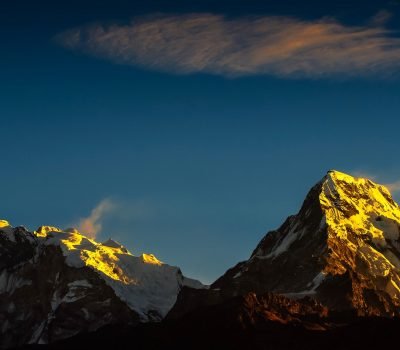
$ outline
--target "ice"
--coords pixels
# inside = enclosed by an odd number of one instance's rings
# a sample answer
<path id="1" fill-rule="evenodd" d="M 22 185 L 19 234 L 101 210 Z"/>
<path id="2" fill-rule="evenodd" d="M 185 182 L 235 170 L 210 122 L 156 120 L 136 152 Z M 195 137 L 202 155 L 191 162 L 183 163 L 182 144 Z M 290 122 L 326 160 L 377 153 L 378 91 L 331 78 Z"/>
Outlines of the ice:
<path id="1" fill-rule="evenodd" d="M 139 256 L 132 255 L 127 249 L 117 242 L 111 239 L 102 243 L 98 243 L 86 237 L 75 230 L 68 230 L 68 232 L 58 231 L 51 231 L 43 244 L 59 246 L 65 256 L 67 265 L 78 268 L 86 266 L 93 269 L 114 291 L 116 295 L 132 309 L 139 313 L 143 321 L 149 321 L 149 311 L 158 313 L 161 320 L 173 306 L 180 290 L 184 286 L 189 286 L 195 288 L 205 288 L 200 282 L 182 276 L 179 268 L 163 263 L 151 254 L 143 254 Z M 54 303 L 78 301 L 82 295 L 77 295 L 75 288 L 71 288 L 63 298 L 57 297 Z M 89 282 L 76 281 L 69 287 L 89 287 Z"/>
<path id="2" fill-rule="evenodd" d="M 32 234 L 24 230 L 20 232 L 10 226 L 5 220 L 0 220 L 1 233 L 6 235 L 8 239 L 15 241 L 15 234 L 21 235 L 25 240 L 30 239 L 43 248 L 50 246 L 58 247 L 61 251 L 65 258 L 65 262 L 69 267 L 78 268 L 86 267 L 95 271 L 101 279 L 114 290 L 115 294 L 133 310 L 140 314 L 142 321 L 161 320 L 168 312 L 174 304 L 180 289 L 184 286 L 195 288 L 206 288 L 200 282 L 183 276 L 179 268 L 163 263 L 152 254 L 143 254 L 139 256 L 135 256 L 119 243 L 111 239 L 103 243 L 99 243 L 81 234 L 75 229 L 62 230 L 52 226 L 42 226 Z M 51 300 L 51 311 L 48 315 L 48 320 L 53 320 L 55 312 L 60 304 L 76 302 L 85 296 L 85 290 L 92 287 L 92 283 L 84 279 L 79 279 L 68 284 L 68 290 L 62 293 L 57 289 L 53 294 Z M 17 289 L 33 282 L 19 278 L 17 274 L 10 274 L 4 269 L 0 274 L 0 293 L 7 293 L 11 294 Z"/>

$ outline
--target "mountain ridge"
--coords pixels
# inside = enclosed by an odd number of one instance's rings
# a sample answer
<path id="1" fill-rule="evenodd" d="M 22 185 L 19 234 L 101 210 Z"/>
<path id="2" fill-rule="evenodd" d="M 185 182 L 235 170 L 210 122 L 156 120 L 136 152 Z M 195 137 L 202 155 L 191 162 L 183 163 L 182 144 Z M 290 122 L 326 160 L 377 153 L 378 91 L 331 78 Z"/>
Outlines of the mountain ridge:
<path id="1" fill-rule="evenodd" d="M 7 347 L 31 343 L 48 343 L 78 334 L 82 331 L 94 330 L 105 325 L 123 322 L 134 325 L 140 322 L 160 321 L 173 305 L 180 289 L 186 285 L 195 288 L 205 288 L 201 283 L 183 276 L 179 268 L 163 263 L 151 254 L 133 255 L 124 247 L 115 241 L 109 240 L 103 243 L 99 243 L 81 234 L 75 229 L 62 230 L 51 226 L 41 226 L 36 231 L 30 232 L 23 227 L 12 227 L 6 220 L 0 220 L 0 296 L 2 300 L 0 307 L 0 347 Z"/>
<path id="2" fill-rule="evenodd" d="M 239 263 L 230 269 L 213 283 L 207 292 L 199 293 L 201 301 L 196 301 L 196 293 L 185 289 L 168 316 L 173 318 L 181 316 L 186 312 L 195 308 L 197 303 L 204 305 L 206 299 L 211 304 L 219 303 L 226 299 L 251 292 L 262 294 L 268 292 L 280 294 L 299 299 L 306 296 L 312 297 L 333 311 L 353 311 L 362 316 L 398 316 L 400 312 L 400 242 L 399 238 L 400 210 L 392 198 L 388 189 L 367 179 L 358 178 L 336 171 L 329 171 L 308 193 L 298 213 L 288 217 L 278 229 L 268 232 L 253 251 L 248 260 Z M 185 302 L 185 292 L 190 302 Z"/>
<path id="3" fill-rule="evenodd" d="M 47 265 L 54 258 L 68 262 L 63 265 L 65 278 L 55 300 L 53 292 L 50 305 L 56 303 L 59 315 L 49 313 L 54 330 L 50 332 L 36 326 L 32 336 L 45 330 L 50 336 L 19 344 L 45 342 L 53 344 L 48 348 L 67 348 L 83 342 L 100 345 L 105 341 L 111 344 L 121 344 L 132 339 L 147 348 L 163 349 L 166 343 L 179 349 L 193 338 L 196 342 L 192 348 L 200 348 L 213 343 L 216 349 L 228 344 L 232 348 L 245 348 L 249 344 L 256 346 L 271 344 L 272 349 L 292 346 L 291 337 L 295 336 L 299 349 L 309 349 L 309 341 L 314 341 L 311 348 L 340 344 L 340 348 L 354 348 L 354 345 L 370 344 L 374 335 L 365 334 L 364 329 L 396 330 L 399 324 L 400 308 L 400 208 L 392 198 L 388 189 L 367 179 L 354 177 L 337 171 L 329 171 L 308 193 L 298 213 L 288 217 L 278 229 L 268 232 L 250 254 L 249 259 L 236 264 L 207 288 L 192 280 L 183 277 L 179 271 L 165 264 L 149 253 L 134 258 L 125 247 L 111 239 L 101 244 L 82 236 L 72 228 L 64 231 L 50 227 L 42 227 L 31 233 L 22 228 L 9 228 L 7 221 L 0 221 L 0 232 L 9 231 L 11 239 L 5 243 L 0 234 L 0 266 L 21 268 L 19 262 L 38 258 L 32 252 L 32 242 L 41 241 L 40 245 L 48 254 L 40 255 Z M 176 283 L 170 309 L 164 308 L 165 300 L 155 298 L 153 304 L 159 309 L 134 307 L 126 308 L 122 287 L 136 284 L 126 266 L 126 259 L 135 261 L 136 266 L 144 266 L 151 271 L 164 268 L 174 273 Z M 30 285 L 19 275 L 14 275 L 5 286 L 17 292 Z M 15 310 L 0 310 L 0 319 L 7 327 L 11 324 L 5 316 L 13 315 Z M 148 274 L 149 290 L 160 293 L 160 286 L 151 279 L 157 275 Z M 77 316 L 70 318 L 69 299 L 78 302 Z M 93 305 L 88 320 L 81 322 L 86 305 Z M 52 283 L 58 284 L 57 268 L 48 272 Z M 162 320 L 162 323 L 142 325 L 143 315 L 149 320 Z M 85 333 L 61 343 L 53 342 L 82 332 Z M 85 272 L 86 279 L 76 277 L 76 271 Z M 76 323 L 77 328 L 69 329 L 72 321 Z M 87 286 L 96 284 L 95 293 L 90 294 L 94 289 Z M 99 293 L 108 296 L 99 301 Z M 336 341 L 337 337 L 353 339 Z M 115 339 L 116 334 L 127 338 Z M 58 338 L 59 328 L 64 333 Z M 13 249 L 17 243 L 20 250 Z M 5 277 L 0 274 L 0 283 Z M 135 293 L 135 302 L 140 299 Z M 7 248 L 14 254 L 7 254 Z"/>

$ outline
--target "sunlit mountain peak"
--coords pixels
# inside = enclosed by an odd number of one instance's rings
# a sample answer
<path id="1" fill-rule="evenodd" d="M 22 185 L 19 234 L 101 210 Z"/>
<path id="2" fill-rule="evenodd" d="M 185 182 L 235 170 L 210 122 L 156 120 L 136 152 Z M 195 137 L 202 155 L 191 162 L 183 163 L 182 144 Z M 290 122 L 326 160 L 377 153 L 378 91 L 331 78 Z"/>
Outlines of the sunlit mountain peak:
<path id="1" fill-rule="evenodd" d="M 221 290 L 223 297 L 247 293 L 253 291 L 260 293 L 271 292 L 280 293 L 292 298 L 311 297 L 332 309 L 351 310 L 362 316 L 391 316 L 400 314 L 400 210 L 387 188 L 366 178 L 356 177 L 332 169 L 309 191 L 298 213 L 288 217 L 278 229 L 268 232 L 260 242 L 248 260 L 238 264 L 210 286 L 210 290 Z"/>
<path id="2" fill-rule="evenodd" d="M 14 334 L 8 341 L 12 344 L 31 342 L 47 342 L 49 338 L 58 339 L 72 335 L 90 326 L 92 329 L 121 320 L 135 322 L 160 321 L 172 307 L 182 287 L 205 288 L 200 282 L 183 276 L 180 268 L 163 263 L 152 254 L 133 255 L 122 245 L 115 240 L 109 239 L 102 243 L 86 236 L 75 229 L 64 230 L 51 226 L 41 226 L 35 232 L 30 232 L 23 227 L 12 227 L 6 220 L 0 220 L 0 298 L 11 305 L 18 305 L 18 312 L 14 312 L 17 321 L 13 322 L 13 327 L 10 331 L 11 323 L 2 328 Z M 67 329 L 57 323 L 59 316 L 61 320 L 70 319 Z M 37 309 L 32 310 L 32 304 L 39 305 Z M 0 348 L 3 343 L 0 338 Z"/>
<path id="3" fill-rule="evenodd" d="M 0 228 L 9 227 L 10 225 L 8 221 L 4 220 L 0 220 Z"/>
<path id="4" fill-rule="evenodd" d="M 152 254 L 145 254 L 144 252 L 141 256 L 142 261 L 145 263 L 157 265 L 161 266 L 163 263 L 159 260 Z"/>

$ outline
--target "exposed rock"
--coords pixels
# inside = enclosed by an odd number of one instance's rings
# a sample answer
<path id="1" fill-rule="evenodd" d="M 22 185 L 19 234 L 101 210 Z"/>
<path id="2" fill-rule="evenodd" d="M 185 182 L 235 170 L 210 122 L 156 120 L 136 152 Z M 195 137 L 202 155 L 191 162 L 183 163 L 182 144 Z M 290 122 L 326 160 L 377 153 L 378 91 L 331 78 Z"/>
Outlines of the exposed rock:
<path id="1" fill-rule="evenodd" d="M 95 348 L 99 347 L 124 348 L 128 345 L 140 349 L 208 349 L 213 350 L 230 349 L 254 349 L 277 350 L 287 349 L 308 350 L 335 350 L 340 349 L 347 350 L 379 348 L 389 348 L 396 344 L 400 323 L 398 319 L 378 318 L 357 318 L 351 315 L 343 315 L 327 316 L 327 309 L 311 299 L 295 300 L 269 293 L 257 296 L 253 292 L 245 295 L 231 298 L 216 305 L 203 306 L 175 320 L 169 320 L 158 323 L 149 323 L 131 327 L 122 324 L 105 327 L 93 333 L 81 334 L 66 340 L 43 347 L 36 346 L 28 348 L 43 350 L 52 349 Z"/>
<path id="2" fill-rule="evenodd" d="M 47 343 L 57 341 L 84 332 L 93 331 L 105 325 L 118 324 L 135 325 L 141 322 L 161 320 L 172 306 L 181 287 L 187 284 L 193 286 L 188 279 L 183 276 L 179 268 L 162 263 L 152 255 L 152 262 L 132 255 L 126 248 L 111 240 L 102 244 L 96 242 L 73 230 L 64 231 L 54 227 L 42 226 L 32 234 L 22 227 L 12 228 L 5 220 L 0 222 L 0 348 L 18 346 L 30 343 Z M 197 287 L 203 287 L 199 282 Z"/>
<path id="3" fill-rule="evenodd" d="M 362 316 L 389 316 L 400 315 L 400 242 L 399 238 L 400 210 L 385 187 L 374 183 L 367 179 L 357 178 L 335 171 L 330 171 L 323 179 L 310 190 L 298 214 L 288 218 L 278 230 L 270 232 L 262 239 L 248 260 L 237 264 L 211 285 L 209 291 L 196 291 L 185 288 L 181 293 L 176 304 L 170 313 L 169 318 L 178 317 L 199 306 L 216 304 L 233 297 L 253 292 L 260 294 L 271 292 L 285 295 L 291 298 L 300 299 L 306 296 L 314 299 L 329 308 L 330 312 L 353 311 Z"/>

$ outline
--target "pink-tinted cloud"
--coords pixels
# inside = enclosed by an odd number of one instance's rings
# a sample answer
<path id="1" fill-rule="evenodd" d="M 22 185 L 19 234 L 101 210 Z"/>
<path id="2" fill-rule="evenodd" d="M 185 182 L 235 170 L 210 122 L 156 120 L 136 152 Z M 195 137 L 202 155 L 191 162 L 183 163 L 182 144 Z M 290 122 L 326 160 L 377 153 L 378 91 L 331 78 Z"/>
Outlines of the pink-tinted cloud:
<path id="1" fill-rule="evenodd" d="M 95 239 L 97 235 L 102 229 L 102 219 L 108 214 L 115 208 L 115 204 L 109 199 L 105 199 L 100 202 L 91 212 L 89 216 L 80 220 L 77 228 L 79 232 L 80 232 L 89 237 Z"/>
<path id="2" fill-rule="evenodd" d="M 98 24 L 69 30 L 57 36 L 57 40 L 67 48 L 78 50 L 122 64 L 134 65 L 156 70 L 185 74 L 201 72 L 230 76 L 262 74 L 289 77 L 359 76 L 377 75 L 392 76 L 400 70 L 400 38 L 392 35 L 383 25 L 389 19 L 389 14 L 381 12 L 366 26 L 348 26 L 328 17 L 313 21 L 306 21 L 289 17 L 263 17 L 231 19 L 211 14 L 197 14 L 138 18 L 127 24 Z"/>

